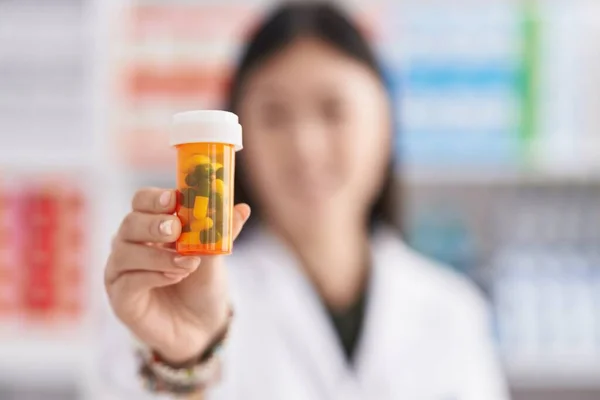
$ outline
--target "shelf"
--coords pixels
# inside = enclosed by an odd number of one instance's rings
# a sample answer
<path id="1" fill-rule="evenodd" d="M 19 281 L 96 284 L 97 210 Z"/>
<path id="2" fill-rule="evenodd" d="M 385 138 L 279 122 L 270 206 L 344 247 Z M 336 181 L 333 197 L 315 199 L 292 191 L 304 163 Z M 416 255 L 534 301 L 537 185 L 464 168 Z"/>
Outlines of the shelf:
<path id="1" fill-rule="evenodd" d="M 417 186 L 462 185 L 471 185 L 475 186 L 486 185 L 600 185 L 600 172 L 583 174 L 575 173 L 556 173 L 477 170 L 454 170 L 450 169 L 445 171 L 437 170 L 403 170 L 401 166 L 396 173 L 402 183 Z M 170 171 L 163 169 L 152 170 L 148 169 L 130 169 L 124 175 L 124 179 L 134 184 L 166 184 L 175 182 L 175 170 Z"/>
<path id="2" fill-rule="evenodd" d="M 137 186 L 155 185 L 161 187 L 165 187 L 174 186 L 176 179 L 176 173 L 175 166 L 173 166 L 170 171 L 169 168 L 152 170 L 131 170 L 128 172 L 122 173 L 122 179 L 128 183 Z"/>
<path id="3" fill-rule="evenodd" d="M 451 185 L 569 185 L 573 184 L 582 185 L 595 185 L 600 184 L 600 171 L 589 172 L 579 171 L 550 172 L 534 171 L 529 172 L 512 170 L 489 170 L 473 168 L 466 169 L 454 169 L 450 168 L 445 170 L 438 169 L 420 170 L 407 168 L 403 171 L 401 166 L 397 172 L 402 181 L 407 184 L 420 186 Z"/>
<path id="4" fill-rule="evenodd" d="M 74 149 L 69 152 L 64 152 L 48 150 L 38 150 L 16 151 L 10 148 L 0 150 L 0 170 L 11 169 L 25 172 L 32 171 L 34 172 L 42 169 L 45 171 L 67 171 L 80 168 L 89 169 L 96 166 L 94 157 L 97 154 L 91 154 L 83 149 Z"/>
<path id="5" fill-rule="evenodd" d="M 510 386 L 514 388 L 538 388 L 542 389 L 563 388 L 581 388 L 600 389 L 600 357 L 568 357 L 560 358 L 547 357 L 549 358 L 531 359 L 513 359 L 505 363 L 505 369 Z"/>
<path id="6" fill-rule="evenodd" d="M 0 364 L 0 380 L 15 382 L 24 381 L 33 383 L 31 377 L 35 377 L 34 381 L 41 384 L 54 383 L 65 383 L 81 381 L 85 372 L 81 369 L 89 356 L 89 342 L 82 333 L 78 331 L 64 332 L 40 330 L 33 331 L 29 330 L 11 333 L 3 333 L 0 337 L 0 359 L 5 361 Z"/>

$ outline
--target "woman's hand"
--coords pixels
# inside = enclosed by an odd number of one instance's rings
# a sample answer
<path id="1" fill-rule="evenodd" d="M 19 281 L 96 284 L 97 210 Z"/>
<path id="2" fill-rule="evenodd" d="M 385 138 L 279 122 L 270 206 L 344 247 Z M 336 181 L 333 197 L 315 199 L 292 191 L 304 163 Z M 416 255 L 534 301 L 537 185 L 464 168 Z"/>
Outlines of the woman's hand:
<path id="1" fill-rule="evenodd" d="M 170 245 L 180 236 L 181 225 L 177 216 L 173 215 L 176 206 L 175 191 L 149 188 L 136 192 L 132 204 L 133 211 L 125 217 L 114 241 L 105 272 L 105 285 L 114 312 L 136 337 L 158 352 L 167 360 L 174 363 L 183 362 L 200 354 L 226 322 L 228 315 L 227 279 L 222 256 L 184 257 L 177 254 Z M 243 203 L 234 207 L 233 238 L 237 237 L 250 213 L 250 208 Z"/>

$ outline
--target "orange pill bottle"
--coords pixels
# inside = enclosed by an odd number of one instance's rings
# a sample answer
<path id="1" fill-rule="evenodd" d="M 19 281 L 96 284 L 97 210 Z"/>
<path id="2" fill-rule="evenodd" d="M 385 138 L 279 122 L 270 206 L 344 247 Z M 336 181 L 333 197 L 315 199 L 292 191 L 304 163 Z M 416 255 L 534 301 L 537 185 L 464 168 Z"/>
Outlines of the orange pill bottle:
<path id="1" fill-rule="evenodd" d="M 232 250 L 232 230 L 235 152 L 242 149 L 242 128 L 236 115 L 227 111 L 203 110 L 185 112 L 174 115 L 170 144 L 177 149 L 177 213 L 182 225 L 182 233 L 176 243 L 177 252 L 184 255 L 210 255 L 229 254 Z"/>

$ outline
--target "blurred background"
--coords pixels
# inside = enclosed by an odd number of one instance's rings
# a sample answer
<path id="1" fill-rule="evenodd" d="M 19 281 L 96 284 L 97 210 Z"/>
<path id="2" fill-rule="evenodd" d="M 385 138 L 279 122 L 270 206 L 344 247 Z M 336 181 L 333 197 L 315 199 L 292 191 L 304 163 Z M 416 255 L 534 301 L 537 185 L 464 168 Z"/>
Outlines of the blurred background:
<path id="1" fill-rule="evenodd" d="M 487 294 L 494 309 L 496 339 L 515 399 L 600 399 L 600 42 L 600 2 L 596 0 L 402 0 L 340 1 L 356 16 L 378 49 L 396 105 L 398 178 L 402 183 L 402 223 L 407 243 L 472 278 Z M 244 37 L 272 1 L 258 0 L 0 0 L 0 400 L 103 400 L 124 398 L 108 379 L 98 343 L 108 310 L 102 287 L 102 271 L 111 236 L 129 207 L 129 198 L 136 188 L 146 185 L 174 187 L 174 154 L 167 145 L 170 116 L 180 110 L 222 107 L 223 92 Z"/>

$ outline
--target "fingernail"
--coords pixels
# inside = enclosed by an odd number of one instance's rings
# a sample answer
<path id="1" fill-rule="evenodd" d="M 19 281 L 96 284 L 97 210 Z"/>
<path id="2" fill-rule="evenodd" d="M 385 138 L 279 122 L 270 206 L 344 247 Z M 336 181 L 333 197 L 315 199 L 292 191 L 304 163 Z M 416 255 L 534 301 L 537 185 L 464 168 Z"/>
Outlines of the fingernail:
<path id="1" fill-rule="evenodd" d="M 200 257 L 178 256 L 174 258 L 174 263 L 178 266 L 182 268 L 190 270 L 194 269 L 198 267 L 201 261 Z"/>
<path id="2" fill-rule="evenodd" d="M 237 213 L 240 219 L 244 222 L 246 222 L 250 215 L 250 211 L 249 210 L 247 214 L 245 214 L 239 210 L 236 210 Z"/>
<path id="3" fill-rule="evenodd" d="M 177 280 L 181 280 L 188 276 L 188 274 L 175 273 L 171 272 L 164 272 L 163 275 L 169 279 Z"/>
<path id="4" fill-rule="evenodd" d="M 169 220 L 171 219 L 163 221 L 162 221 L 159 226 L 159 229 L 162 234 L 167 235 L 167 236 L 172 234 L 173 232 L 173 220 Z"/>
<path id="5" fill-rule="evenodd" d="M 159 202 L 162 207 L 168 207 L 171 201 L 172 193 L 171 191 L 166 191 L 162 193 L 159 198 Z"/>

